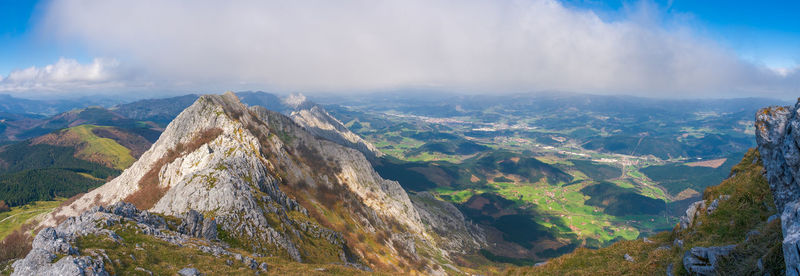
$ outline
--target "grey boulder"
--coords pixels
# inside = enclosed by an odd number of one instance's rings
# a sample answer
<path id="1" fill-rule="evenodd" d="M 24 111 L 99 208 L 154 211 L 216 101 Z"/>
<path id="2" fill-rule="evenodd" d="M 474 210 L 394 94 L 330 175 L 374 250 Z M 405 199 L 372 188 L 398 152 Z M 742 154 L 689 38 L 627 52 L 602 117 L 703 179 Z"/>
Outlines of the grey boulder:
<path id="1" fill-rule="evenodd" d="M 719 256 L 720 257 L 728 255 L 737 245 L 726 245 L 728 246 L 708 247 L 694 247 L 685 253 L 683 259 L 684 267 L 686 271 L 693 275 L 716 275 L 716 267 Z"/>

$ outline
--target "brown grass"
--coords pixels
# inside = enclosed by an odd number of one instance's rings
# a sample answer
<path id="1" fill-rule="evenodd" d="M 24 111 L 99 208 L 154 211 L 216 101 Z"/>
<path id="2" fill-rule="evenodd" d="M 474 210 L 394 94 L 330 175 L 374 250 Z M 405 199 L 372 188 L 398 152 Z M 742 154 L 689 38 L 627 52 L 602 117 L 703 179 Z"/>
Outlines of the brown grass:
<path id="1" fill-rule="evenodd" d="M 72 197 L 71 197 L 60 204 L 51 214 L 56 214 L 60 213 L 63 208 L 68 206 L 75 202 L 76 201 L 81 197 L 87 193 L 80 193 L 76 195 Z M 59 224 L 68 218 L 64 215 L 56 215 L 52 217 L 55 220 L 56 224 Z M 72 210 L 76 207 L 72 206 Z M 41 229 L 36 229 L 36 233 L 37 231 Z"/>
<path id="2" fill-rule="evenodd" d="M 0 200 L 0 212 L 10 211 L 10 208 L 4 200 Z"/>
<path id="3" fill-rule="evenodd" d="M 94 206 L 100 205 L 104 205 L 102 201 L 102 196 L 99 192 L 98 194 L 96 194 L 93 200 L 93 201 L 92 205 L 96 205 Z"/>
<path id="4" fill-rule="evenodd" d="M 392 233 L 408 233 L 408 229 L 396 220 L 373 213 L 343 184 L 333 183 L 332 188 L 320 183 L 316 189 L 311 189 L 306 182 L 299 181 L 293 185 L 285 185 L 280 188 L 309 211 L 309 215 L 324 227 L 343 234 L 347 252 L 360 252 L 359 258 L 368 265 L 376 270 L 389 271 L 401 270 L 407 272 L 418 273 L 431 264 L 425 259 L 417 256 L 401 247 L 396 247 L 396 263 L 386 263 L 379 256 L 380 252 L 387 252 L 386 246 L 392 238 Z M 365 218 L 369 224 L 377 228 L 373 234 L 365 233 L 360 218 Z M 328 210 L 335 217 L 333 222 L 314 206 L 313 199 L 319 202 L 318 206 Z M 357 254 L 348 253 L 349 257 Z"/>
<path id="5" fill-rule="evenodd" d="M 54 213 L 59 213 L 63 208 L 68 206 L 75 202 L 76 201 L 81 197 L 87 193 L 79 193 L 62 202 L 53 212 Z"/>
<path id="6" fill-rule="evenodd" d="M 31 223 L 27 223 L 17 229 L 0 241 L 0 264 L 10 260 L 24 257 L 31 249 L 33 237 L 27 233 L 35 226 Z"/>
<path id="7" fill-rule="evenodd" d="M 298 155 L 301 156 L 305 164 L 309 166 L 313 171 L 317 172 L 321 175 L 327 175 L 331 179 L 335 179 L 336 175 L 341 172 L 341 168 L 338 163 L 335 162 L 335 160 L 327 160 L 314 148 L 309 147 L 302 143 L 298 143 L 297 148 Z"/>
<path id="8" fill-rule="evenodd" d="M 199 132 L 188 144 L 178 143 L 173 149 L 169 149 L 164 156 L 159 159 L 152 165 L 150 170 L 143 175 L 138 184 L 139 188 L 138 190 L 124 199 L 123 201 L 131 203 L 141 210 L 147 210 L 153 207 L 166 193 L 170 187 L 160 187 L 159 174 L 164 165 L 169 164 L 182 155 L 195 151 L 203 145 L 217 138 L 223 131 L 219 128 L 211 128 Z"/>

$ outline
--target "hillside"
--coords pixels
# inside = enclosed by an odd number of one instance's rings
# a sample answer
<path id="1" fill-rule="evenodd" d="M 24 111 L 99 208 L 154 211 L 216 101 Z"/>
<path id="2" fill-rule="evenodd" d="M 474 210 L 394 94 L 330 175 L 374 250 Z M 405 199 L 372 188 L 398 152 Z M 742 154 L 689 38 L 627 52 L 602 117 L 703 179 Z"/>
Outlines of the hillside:
<path id="1" fill-rule="evenodd" d="M 116 176 L 123 170 L 127 168 L 150 146 L 150 142 L 143 137 L 124 129 L 106 126 L 81 125 L 57 131 L 32 139 L 5 146 L 0 149 L 0 197 L 11 206 L 17 206 L 39 200 L 50 200 L 57 197 L 71 197 L 95 187 Z"/>
<path id="2" fill-rule="evenodd" d="M 596 250 L 580 248 L 574 252 L 548 261 L 535 267 L 511 267 L 504 272 L 510 275 L 621 275 L 625 274 L 676 275 L 687 275 L 688 271 L 726 275 L 748 275 L 759 274 L 784 275 L 784 265 L 782 249 L 781 220 L 777 215 L 770 188 L 762 172 L 764 167 L 758 151 L 751 149 L 732 170 L 730 177 L 718 185 L 707 188 L 704 192 L 702 201 L 695 203 L 672 231 L 662 232 L 645 239 L 618 242 L 606 248 Z"/>
<path id="3" fill-rule="evenodd" d="M 37 115 L 16 113 L 0 112 L 0 142 L 13 141 L 25 130 L 31 128 L 42 120 L 45 116 Z"/>
<path id="4" fill-rule="evenodd" d="M 89 255 L 81 256 L 92 268 L 107 267 L 117 270 L 117 265 L 92 257 L 90 248 L 98 248 L 97 243 L 82 243 L 82 237 L 92 238 L 93 231 L 70 232 L 73 224 L 109 218 L 103 209 L 90 209 L 95 203 L 120 209 L 118 202 L 130 202 L 137 208 L 168 221 L 165 225 L 136 211 L 110 212 L 125 217 L 122 221 L 146 219 L 151 227 L 165 234 L 148 237 L 170 241 L 173 231 L 186 232 L 169 226 L 171 221 L 178 225 L 200 221 L 191 233 L 213 249 L 219 246 L 240 252 L 248 258 L 274 257 L 284 262 L 291 261 L 322 264 L 337 263 L 368 271 L 434 273 L 457 270 L 455 261 L 476 251 L 484 241 L 482 231 L 460 218 L 456 207 L 430 197 L 420 196 L 411 197 L 395 182 L 382 179 L 360 152 L 316 137 L 283 115 L 258 107 L 246 108 L 232 93 L 221 96 L 203 96 L 172 121 L 155 144 L 117 178 L 49 214 L 43 226 L 59 226 L 53 230 L 44 229 L 36 239 L 49 239 L 41 233 L 53 233 Z M 55 266 L 37 262 L 41 257 L 35 248 L 27 258 L 14 264 L 15 271 L 47 271 Z M 107 223 L 95 233 L 109 230 L 124 236 L 126 231 Z M 91 210 L 78 219 L 64 219 Z M 173 274 L 179 267 L 164 268 Z M 106 252 L 117 252 L 112 248 L 105 248 Z"/>
<path id="5" fill-rule="evenodd" d="M 156 140 L 160 132 L 152 122 L 146 122 L 129 118 L 104 108 L 95 106 L 85 108 L 72 110 L 49 117 L 21 115 L 12 116 L 7 119 L 0 118 L 0 140 L 19 141 L 37 137 L 60 129 L 84 125 L 92 125 L 111 126 L 119 128 L 143 137 L 152 142 Z"/>
<path id="6" fill-rule="evenodd" d="M 193 103 L 200 96 L 193 94 L 162 99 L 149 99 L 132 102 L 115 106 L 111 110 L 128 118 L 141 121 L 152 121 L 164 127 L 182 111 Z"/>

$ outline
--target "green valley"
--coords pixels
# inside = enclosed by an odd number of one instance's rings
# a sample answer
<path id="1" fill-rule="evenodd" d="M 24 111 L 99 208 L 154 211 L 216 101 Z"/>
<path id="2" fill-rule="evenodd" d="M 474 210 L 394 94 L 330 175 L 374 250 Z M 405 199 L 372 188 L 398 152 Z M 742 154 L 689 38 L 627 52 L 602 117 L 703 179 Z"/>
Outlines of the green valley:
<path id="1" fill-rule="evenodd" d="M 562 98 L 543 96 L 523 96 L 506 100 L 484 97 L 453 97 L 439 94 L 439 100 L 428 97 L 397 96 L 404 100 L 383 101 L 379 98 L 361 99 L 337 98 L 327 108 L 352 131 L 366 138 L 388 157 L 376 162 L 376 169 L 384 177 L 399 181 L 407 190 L 432 192 L 437 198 L 454 203 L 469 217 L 490 230 L 489 240 L 499 245 L 486 253 L 498 259 L 538 261 L 568 252 L 577 247 L 601 248 L 620 240 L 632 240 L 672 228 L 688 204 L 698 199 L 702 190 L 723 180 L 749 147 L 753 146 L 751 128 L 741 127 L 753 114 L 742 110 L 756 110 L 760 104 L 738 101 L 708 104 L 686 103 L 664 106 L 645 99 L 616 100 L 611 97 L 579 95 Z M 529 219 L 530 223 L 508 228 L 496 224 L 521 216 Z M 590 98 L 594 104 L 584 104 L 580 97 Z M 529 232 L 516 233 L 508 229 L 524 229 Z M 537 237 L 520 239 L 519 235 L 533 235 Z M 490 204 L 495 211 L 484 209 Z"/>

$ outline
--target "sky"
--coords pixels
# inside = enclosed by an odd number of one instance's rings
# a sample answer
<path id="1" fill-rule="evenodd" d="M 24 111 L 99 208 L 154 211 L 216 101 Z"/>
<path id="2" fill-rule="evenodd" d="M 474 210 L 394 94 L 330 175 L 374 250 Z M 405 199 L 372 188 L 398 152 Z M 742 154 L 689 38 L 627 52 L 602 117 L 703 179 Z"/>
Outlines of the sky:
<path id="1" fill-rule="evenodd" d="M 66 97 L 94 94 L 154 95 L 233 90 L 259 90 L 290 93 L 367 93 L 413 89 L 486 94 L 531 93 L 556 91 L 674 98 L 763 97 L 793 99 L 800 95 L 800 7 L 799 1 L 721 1 L 477 0 L 415 0 L 393 1 L 350 0 L 237 1 L 189 0 L 68 0 L 56 1 L 0 0 L 0 93 L 24 97 Z"/>

